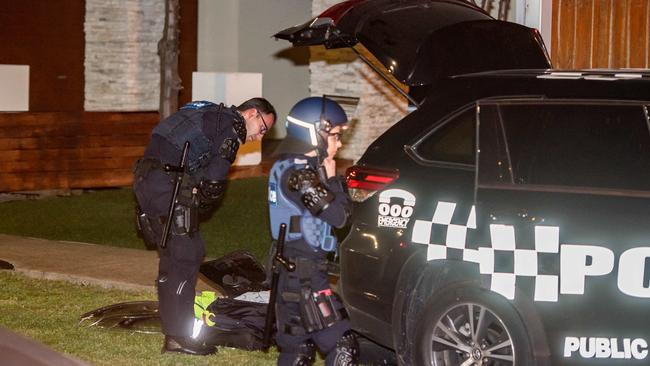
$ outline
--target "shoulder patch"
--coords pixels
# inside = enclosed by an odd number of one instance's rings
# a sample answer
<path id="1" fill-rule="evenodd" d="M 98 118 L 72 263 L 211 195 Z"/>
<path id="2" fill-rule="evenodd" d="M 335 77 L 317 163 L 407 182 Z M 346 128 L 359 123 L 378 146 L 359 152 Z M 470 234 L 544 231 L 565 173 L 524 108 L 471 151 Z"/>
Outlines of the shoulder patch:
<path id="1" fill-rule="evenodd" d="M 277 198 L 278 200 L 277 184 L 273 182 L 269 182 L 268 200 L 269 204 L 276 205 L 278 204 Z"/>
<path id="2" fill-rule="evenodd" d="M 200 109 L 209 106 L 214 106 L 217 104 L 207 101 L 202 100 L 204 101 L 193 101 L 186 104 L 179 109 Z"/>

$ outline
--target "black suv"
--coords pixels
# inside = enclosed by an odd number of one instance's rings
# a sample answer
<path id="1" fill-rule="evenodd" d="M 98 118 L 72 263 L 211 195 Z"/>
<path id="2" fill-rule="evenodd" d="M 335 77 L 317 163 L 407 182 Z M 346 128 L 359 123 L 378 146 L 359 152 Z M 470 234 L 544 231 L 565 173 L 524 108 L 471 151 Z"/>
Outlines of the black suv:
<path id="1" fill-rule="evenodd" d="M 341 3 L 306 24 L 290 28 L 275 35 L 299 45 L 323 44 L 329 48 L 363 45 L 400 81 L 410 86 L 409 99 L 417 108 L 372 143 L 358 163 L 347 171 L 349 190 L 355 202 L 351 231 L 340 248 L 340 288 L 355 330 L 396 351 L 401 365 L 641 365 L 649 364 L 650 306 L 650 70 L 604 70 L 564 71 L 552 69 L 538 33 L 522 26 L 493 20 L 478 7 L 464 1 L 406 0 L 360 0 Z"/>

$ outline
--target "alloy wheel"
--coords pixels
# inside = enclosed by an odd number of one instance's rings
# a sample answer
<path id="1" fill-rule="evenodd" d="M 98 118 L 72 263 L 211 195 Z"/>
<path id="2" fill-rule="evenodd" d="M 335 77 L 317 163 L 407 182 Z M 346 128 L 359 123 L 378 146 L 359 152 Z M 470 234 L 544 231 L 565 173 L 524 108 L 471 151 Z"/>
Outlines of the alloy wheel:
<path id="1" fill-rule="evenodd" d="M 449 366 L 453 365 L 470 366 L 511 366 L 515 364 L 515 353 L 510 333 L 503 321 L 491 310 L 485 306 L 474 303 L 463 303 L 454 306 L 447 311 L 438 319 L 431 336 L 431 358 L 433 366 Z"/>

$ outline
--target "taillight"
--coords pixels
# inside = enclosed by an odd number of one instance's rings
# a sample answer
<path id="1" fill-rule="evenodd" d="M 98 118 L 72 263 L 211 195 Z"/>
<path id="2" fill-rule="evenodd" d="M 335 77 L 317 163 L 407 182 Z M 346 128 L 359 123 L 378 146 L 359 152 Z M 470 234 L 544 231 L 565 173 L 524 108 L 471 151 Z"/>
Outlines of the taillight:
<path id="1" fill-rule="evenodd" d="M 396 180 L 399 176 L 399 170 L 391 170 L 361 166 L 352 166 L 346 170 L 346 179 L 348 190 L 352 200 L 356 202 L 362 202 L 369 198 L 378 191 L 382 190 L 387 186 Z"/>

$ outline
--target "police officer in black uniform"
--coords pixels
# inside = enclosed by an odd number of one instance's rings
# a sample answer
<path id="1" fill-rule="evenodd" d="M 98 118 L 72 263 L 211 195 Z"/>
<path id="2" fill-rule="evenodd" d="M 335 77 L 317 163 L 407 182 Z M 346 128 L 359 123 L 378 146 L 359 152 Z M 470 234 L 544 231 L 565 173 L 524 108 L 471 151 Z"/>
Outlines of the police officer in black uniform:
<path id="1" fill-rule="evenodd" d="M 347 318 L 343 305 L 330 288 L 327 270 L 327 254 L 336 250 L 337 240 L 331 231 L 331 226 L 340 227 L 346 225 L 351 208 L 351 204 L 341 178 L 336 176 L 334 156 L 341 145 L 340 136 L 347 123 L 346 114 L 337 103 L 329 99 L 318 97 L 302 99 L 291 110 L 286 120 L 287 136 L 278 148 L 282 154 L 272 167 L 269 177 L 269 199 L 270 219 L 273 238 L 277 240 L 280 224 L 285 223 L 287 227 L 285 239 L 284 257 L 297 266 L 291 273 L 282 267 L 279 278 L 276 304 L 277 324 L 276 342 L 280 349 L 278 365 L 312 365 L 317 347 L 326 357 L 326 365 L 356 365 L 358 361 L 358 345 Z"/>
<path id="2" fill-rule="evenodd" d="M 165 339 L 162 352 L 177 352 L 200 355 L 215 353 L 217 348 L 197 343 L 192 337 L 194 320 L 193 307 L 198 270 L 204 258 L 204 242 L 198 230 L 199 216 L 206 217 L 213 210 L 224 191 L 227 173 L 236 156 L 239 146 L 247 141 L 260 140 L 276 120 L 275 108 L 264 98 L 253 98 L 236 107 L 202 101 L 188 103 L 175 113 L 164 119 L 153 129 L 151 140 L 145 151 L 143 158 L 136 163 L 134 171 L 134 190 L 138 205 L 138 226 L 147 246 L 158 249 L 160 261 L 157 282 L 160 315 Z M 179 193 L 176 202 L 171 225 L 165 248 L 159 247 L 167 217 L 176 175 L 164 166 L 178 166 L 185 143 L 189 141 L 189 151 Z"/>

